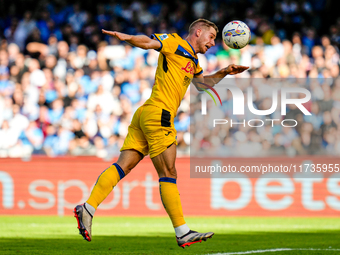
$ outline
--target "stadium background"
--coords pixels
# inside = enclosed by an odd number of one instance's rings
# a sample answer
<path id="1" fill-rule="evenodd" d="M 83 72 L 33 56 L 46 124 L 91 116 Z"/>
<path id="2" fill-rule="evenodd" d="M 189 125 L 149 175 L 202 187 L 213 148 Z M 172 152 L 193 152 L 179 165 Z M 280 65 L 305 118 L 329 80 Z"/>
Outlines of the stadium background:
<path id="1" fill-rule="evenodd" d="M 194 1 L 186 2 L 176 1 L 170 5 L 156 1 L 113 1 L 109 3 L 102 1 L 67 2 L 63 1 L 2 1 L 0 5 L 0 177 L 1 186 L 0 214 L 71 215 L 72 206 L 84 200 L 99 173 L 114 161 L 125 138 L 128 126 L 134 112 L 150 96 L 158 56 L 156 51 L 146 51 L 132 47 L 100 33 L 101 29 L 116 30 L 133 34 L 176 32 L 184 37 L 189 24 L 196 18 L 203 17 L 214 21 L 221 30 L 228 21 L 235 19 L 246 21 L 252 32 L 252 40 L 250 45 L 241 50 L 231 50 L 222 45 L 220 33 L 213 48 L 205 55 L 200 55 L 200 61 L 205 73 L 211 73 L 231 63 L 249 65 L 250 69 L 239 77 L 306 78 L 320 78 L 331 82 L 322 83 L 311 91 L 315 101 L 309 108 L 313 113 L 313 117 L 304 119 L 297 129 L 270 130 L 265 136 L 254 130 L 232 130 L 243 133 L 243 142 L 255 143 L 258 148 L 267 148 L 268 153 L 261 155 L 231 155 L 230 161 L 246 160 L 234 157 L 264 156 L 263 161 L 268 160 L 273 156 L 285 158 L 293 153 L 296 157 L 288 159 L 300 163 L 307 160 L 324 163 L 337 162 L 340 152 L 340 89 L 339 64 L 340 21 L 337 17 L 335 1 L 240 1 Z M 322 175 L 307 184 L 293 178 L 287 181 L 277 180 L 259 185 L 257 179 L 249 179 L 251 200 L 242 207 L 229 208 L 224 205 L 227 200 L 243 204 L 238 199 L 242 193 L 242 184 L 233 182 L 220 186 L 219 194 L 221 198 L 214 207 L 214 187 L 218 186 L 213 179 L 197 180 L 189 177 L 189 94 L 186 94 L 174 123 L 178 133 L 178 157 L 179 186 L 185 215 L 320 216 L 337 216 L 340 209 L 338 178 L 328 179 Z M 106 209 L 99 210 L 98 215 L 166 215 L 160 203 L 157 187 L 157 177 L 150 161 L 147 157 L 118 187 L 106 202 Z M 261 202 L 256 192 L 269 186 L 284 187 L 293 185 L 293 189 L 263 191 L 271 198 Z M 237 146 L 240 141 L 227 132 L 225 144 L 229 146 Z M 189 199 L 195 193 L 204 194 L 200 201 Z M 204 146 L 213 146 L 209 137 L 204 137 Z M 283 207 L 281 201 L 287 201 Z"/>

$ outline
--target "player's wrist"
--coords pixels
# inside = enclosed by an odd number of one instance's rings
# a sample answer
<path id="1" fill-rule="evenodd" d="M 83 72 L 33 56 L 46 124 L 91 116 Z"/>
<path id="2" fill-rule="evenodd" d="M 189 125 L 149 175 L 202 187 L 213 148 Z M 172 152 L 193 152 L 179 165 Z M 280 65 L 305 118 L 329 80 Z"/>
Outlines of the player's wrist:
<path id="1" fill-rule="evenodd" d="M 226 75 L 230 74 L 230 72 L 229 67 L 225 67 L 227 68 L 222 69 L 223 71 L 223 73 L 226 77 Z"/>

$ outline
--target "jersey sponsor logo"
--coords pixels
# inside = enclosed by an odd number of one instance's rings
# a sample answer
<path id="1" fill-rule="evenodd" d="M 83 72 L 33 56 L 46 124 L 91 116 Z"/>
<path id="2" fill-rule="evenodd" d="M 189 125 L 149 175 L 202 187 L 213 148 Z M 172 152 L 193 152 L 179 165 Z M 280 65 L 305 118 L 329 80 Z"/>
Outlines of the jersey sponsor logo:
<path id="1" fill-rule="evenodd" d="M 168 131 L 168 133 L 164 135 L 167 136 L 171 133 L 171 132 L 172 131 Z"/>
<path id="2" fill-rule="evenodd" d="M 181 70 L 185 70 L 184 71 L 193 75 L 194 73 L 194 69 L 191 63 L 191 61 L 189 61 L 186 65 L 186 67 L 182 67 Z"/>
<path id="3" fill-rule="evenodd" d="M 163 34 L 159 36 L 160 40 L 162 41 L 168 38 L 168 35 L 167 34 Z"/>

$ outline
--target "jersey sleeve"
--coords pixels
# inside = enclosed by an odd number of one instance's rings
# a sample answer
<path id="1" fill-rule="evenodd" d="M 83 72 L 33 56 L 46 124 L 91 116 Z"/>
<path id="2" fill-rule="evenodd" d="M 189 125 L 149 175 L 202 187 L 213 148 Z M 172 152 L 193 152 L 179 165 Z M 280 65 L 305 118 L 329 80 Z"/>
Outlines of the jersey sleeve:
<path id="1" fill-rule="evenodd" d="M 152 34 L 151 37 L 151 39 L 153 39 L 157 40 L 161 43 L 161 47 L 159 49 L 155 49 L 158 51 L 165 54 L 169 53 L 173 53 L 176 51 L 178 44 L 177 39 L 175 38 L 170 34 Z"/>
<path id="2" fill-rule="evenodd" d="M 197 65 L 194 75 L 195 76 L 199 75 L 203 73 L 203 70 L 199 63 L 199 62 L 198 60 Z"/>

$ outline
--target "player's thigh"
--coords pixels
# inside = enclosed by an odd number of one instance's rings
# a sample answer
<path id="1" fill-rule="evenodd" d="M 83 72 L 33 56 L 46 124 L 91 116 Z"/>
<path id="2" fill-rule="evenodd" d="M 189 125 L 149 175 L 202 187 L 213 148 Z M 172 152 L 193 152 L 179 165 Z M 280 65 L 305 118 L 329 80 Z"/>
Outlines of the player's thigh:
<path id="1" fill-rule="evenodd" d="M 177 145 L 173 144 L 172 145 L 160 154 L 156 156 L 151 159 L 157 172 L 159 176 L 159 178 L 165 177 L 176 178 L 177 180 L 177 173 L 175 168 L 176 152 L 176 146 Z"/>
<path id="2" fill-rule="evenodd" d="M 135 113 L 131 122 L 131 123 L 128 128 L 128 133 L 124 141 L 124 143 L 120 151 L 122 152 L 128 150 L 134 150 L 140 153 L 145 157 L 148 153 L 148 143 L 146 138 L 140 126 L 140 117 L 142 110 L 143 112 L 143 107 L 140 107 Z"/>
<path id="3" fill-rule="evenodd" d="M 127 150 L 122 151 L 117 161 L 117 164 L 122 168 L 126 175 L 127 174 L 143 159 L 143 154 L 133 149 L 129 149 Z"/>
<path id="4" fill-rule="evenodd" d="M 171 116 L 170 112 L 160 108 L 152 106 L 148 106 L 142 111 L 141 117 L 140 126 L 146 139 L 148 143 L 148 151 L 151 159 L 159 155 L 165 151 L 168 147 L 174 143 L 177 145 L 176 136 L 176 131 L 174 127 L 174 116 Z"/>

